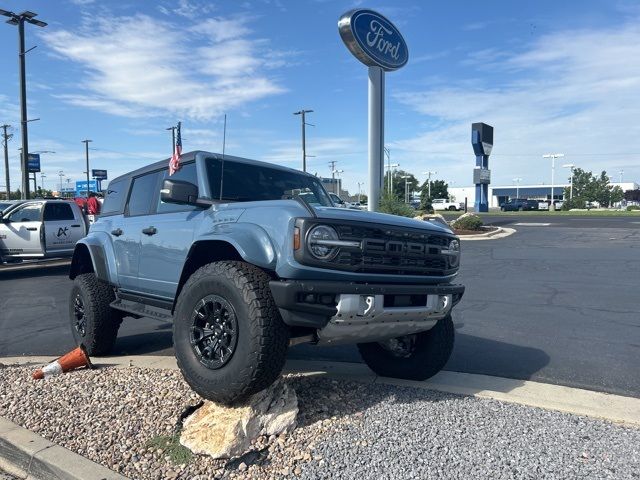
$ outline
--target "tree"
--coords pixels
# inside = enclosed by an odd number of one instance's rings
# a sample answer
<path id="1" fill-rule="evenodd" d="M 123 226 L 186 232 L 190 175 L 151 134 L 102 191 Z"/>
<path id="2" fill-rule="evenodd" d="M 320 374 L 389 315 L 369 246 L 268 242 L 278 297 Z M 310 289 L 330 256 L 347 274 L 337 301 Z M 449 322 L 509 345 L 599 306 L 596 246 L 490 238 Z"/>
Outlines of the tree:
<path id="1" fill-rule="evenodd" d="M 585 208 L 586 202 L 597 202 L 602 206 L 607 207 L 614 203 L 620 202 L 624 197 L 624 193 L 619 186 L 613 187 L 610 183 L 606 171 L 602 171 L 599 176 L 594 176 L 592 172 L 588 172 L 577 167 L 573 172 L 573 199 L 570 201 L 571 190 L 567 186 L 564 190 L 564 195 L 566 208 Z"/>
<path id="2" fill-rule="evenodd" d="M 431 204 L 433 199 L 442 198 L 449 198 L 448 188 L 448 184 L 443 180 L 431 180 L 431 195 L 429 198 L 429 189 L 428 180 L 422 184 L 421 189 L 421 209 L 428 210 L 428 208 Z"/>
<path id="3" fill-rule="evenodd" d="M 405 198 L 405 180 L 407 181 L 409 192 L 411 192 L 419 183 L 416 177 L 412 174 L 403 170 L 398 170 L 392 173 L 393 182 L 392 195 L 404 202 Z M 386 174 L 384 180 L 384 193 L 388 192 L 388 188 L 389 174 Z M 410 177 L 406 179 L 402 178 L 404 176 Z"/>

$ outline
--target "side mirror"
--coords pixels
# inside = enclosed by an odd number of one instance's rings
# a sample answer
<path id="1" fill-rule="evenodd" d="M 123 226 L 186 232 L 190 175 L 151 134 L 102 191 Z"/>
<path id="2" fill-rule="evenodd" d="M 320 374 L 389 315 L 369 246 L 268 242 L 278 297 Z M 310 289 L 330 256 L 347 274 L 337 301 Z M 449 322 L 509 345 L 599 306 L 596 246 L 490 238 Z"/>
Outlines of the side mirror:
<path id="1" fill-rule="evenodd" d="M 162 201 L 167 203 L 184 204 L 200 206 L 200 202 L 198 200 L 198 187 L 190 182 L 166 179 L 163 182 L 162 188 L 160 192 Z"/>

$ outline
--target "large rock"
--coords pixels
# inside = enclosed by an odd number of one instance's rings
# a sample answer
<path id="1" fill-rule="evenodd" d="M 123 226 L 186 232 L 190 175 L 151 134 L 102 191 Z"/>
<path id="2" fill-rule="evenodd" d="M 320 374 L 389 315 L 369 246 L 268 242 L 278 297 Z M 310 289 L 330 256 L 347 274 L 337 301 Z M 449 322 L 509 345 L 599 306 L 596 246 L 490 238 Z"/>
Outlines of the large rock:
<path id="1" fill-rule="evenodd" d="M 196 454 L 207 454 L 214 458 L 229 458 L 241 455 L 247 451 L 252 441 L 260 435 L 275 435 L 295 429 L 298 408 L 296 392 L 280 378 L 267 389 L 256 394 L 243 404 L 234 407 L 230 407 L 208 401 L 185 421 L 179 442 Z"/>

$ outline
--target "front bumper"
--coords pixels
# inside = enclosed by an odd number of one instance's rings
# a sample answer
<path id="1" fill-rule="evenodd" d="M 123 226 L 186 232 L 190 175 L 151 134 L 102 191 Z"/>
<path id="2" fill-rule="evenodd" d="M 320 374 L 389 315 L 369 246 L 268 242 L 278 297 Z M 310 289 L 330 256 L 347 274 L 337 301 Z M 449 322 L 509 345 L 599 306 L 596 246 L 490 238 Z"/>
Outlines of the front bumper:
<path id="1" fill-rule="evenodd" d="M 451 308 L 457 304 L 463 296 L 465 289 L 464 285 L 382 284 L 371 284 L 319 281 L 272 280 L 270 284 L 272 295 L 285 323 L 294 327 L 308 327 L 320 330 L 326 328 L 329 323 L 340 324 L 367 322 L 371 324 L 384 323 L 388 324 L 429 318 L 436 320 L 448 314 Z M 415 296 L 418 303 L 422 297 L 427 297 L 423 305 L 393 306 L 397 296 L 405 298 Z M 371 303 L 370 308 L 362 312 L 362 305 L 357 300 L 369 298 Z M 444 309 L 440 310 L 438 301 L 445 301 Z"/>

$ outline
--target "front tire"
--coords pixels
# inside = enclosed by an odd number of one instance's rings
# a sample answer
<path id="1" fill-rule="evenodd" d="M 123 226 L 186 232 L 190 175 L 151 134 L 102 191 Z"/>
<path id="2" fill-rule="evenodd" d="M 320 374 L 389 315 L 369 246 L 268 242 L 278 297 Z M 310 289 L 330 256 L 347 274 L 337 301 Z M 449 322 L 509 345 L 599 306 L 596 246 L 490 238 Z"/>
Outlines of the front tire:
<path id="1" fill-rule="evenodd" d="M 455 206 L 452 206 L 448 207 L 449 211 L 457 211 L 457 208 Z"/>
<path id="2" fill-rule="evenodd" d="M 185 379 L 192 389 L 206 399 L 226 404 L 240 402 L 271 385 L 279 376 L 285 363 L 289 334 L 271 294 L 268 275 L 260 269 L 247 263 L 235 261 L 224 261 L 206 265 L 197 270 L 188 280 L 181 291 L 175 310 L 173 331 L 174 347 L 178 365 Z"/>
<path id="3" fill-rule="evenodd" d="M 448 316 L 438 321 L 431 330 L 383 342 L 377 342 L 358 344 L 358 348 L 365 363 L 377 374 L 381 376 L 414 380 L 425 380 L 437 374 L 446 364 L 453 349 L 455 332 L 450 314 Z"/>
<path id="4" fill-rule="evenodd" d="M 109 284 L 98 279 L 94 273 L 86 273 L 76 276 L 69 298 L 69 315 L 73 337 L 77 344 L 83 343 L 88 354 L 97 356 L 109 354 L 116 341 L 118 330 L 123 318 L 122 314 L 109 306 L 115 299 L 115 293 Z"/>

